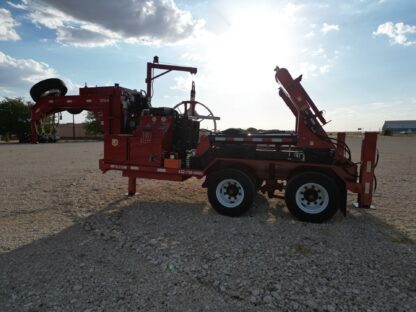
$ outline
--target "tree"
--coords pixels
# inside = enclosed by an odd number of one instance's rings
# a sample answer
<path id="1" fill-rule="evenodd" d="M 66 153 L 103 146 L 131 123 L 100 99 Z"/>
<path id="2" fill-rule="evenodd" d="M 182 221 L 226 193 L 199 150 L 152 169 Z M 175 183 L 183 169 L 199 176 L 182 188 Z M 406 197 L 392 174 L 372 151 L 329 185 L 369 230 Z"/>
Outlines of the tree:
<path id="1" fill-rule="evenodd" d="M 30 123 L 31 113 L 30 109 L 33 103 L 29 102 L 25 102 L 22 98 L 18 97 L 13 99 L 7 97 L 0 101 L 0 135 L 5 137 L 7 141 L 11 135 L 17 135 L 19 139 L 30 134 Z"/>
<path id="2" fill-rule="evenodd" d="M 56 132 L 56 126 L 55 115 L 51 115 L 41 119 L 40 124 L 40 129 L 37 130 L 41 132 L 42 133 L 51 134 L 55 134 Z"/>
<path id="3" fill-rule="evenodd" d="M 102 134 L 103 132 L 102 127 L 100 123 L 97 119 L 93 112 L 89 111 L 87 114 L 86 119 L 84 125 L 84 129 L 86 130 L 87 134 L 92 135 Z"/>

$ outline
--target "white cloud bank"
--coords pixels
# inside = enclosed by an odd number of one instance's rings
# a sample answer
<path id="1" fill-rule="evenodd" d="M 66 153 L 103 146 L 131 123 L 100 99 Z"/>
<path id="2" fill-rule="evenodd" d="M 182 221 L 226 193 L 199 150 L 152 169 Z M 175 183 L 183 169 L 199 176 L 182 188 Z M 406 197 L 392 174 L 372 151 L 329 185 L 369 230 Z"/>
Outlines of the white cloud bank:
<path id="1" fill-rule="evenodd" d="M 0 8 L 0 40 L 3 41 L 9 41 L 9 40 L 13 41 L 20 40 L 20 36 L 16 32 L 15 28 L 18 24 L 14 19 L 9 11 L 3 8 Z"/>
<path id="2" fill-rule="evenodd" d="M 32 59 L 20 59 L 14 58 L 0 51 L 0 87 L 6 88 L 27 87 L 43 79 L 49 78 L 57 75 L 55 70 L 45 63 L 39 62 Z"/>
<path id="3" fill-rule="evenodd" d="M 21 3 L 11 3 L 15 7 L 28 11 L 28 17 L 35 25 L 42 26 L 55 30 L 58 42 L 64 44 L 87 47 L 104 46 L 114 44 L 118 42 L 139 43 L 173 43 L 192 36 L 203 25 L 203 21 L 194 19 L 189 12 L 178 8 L 173 0 L 104 0 L 98 1 L 72 0 L 21 0 Z"/>
<path id="4" fill-rule="evenodd" d="M 46 63 L 37 61 L 29 58 L 15 58 L 0 51 L 0 96 L 12 96 L 10 97 L 18 96 L 30 100 L 29 91 L 32 85 L 42 80 L 59 76 L 55 69 Z M 67 86 L 70 94 L 74 92 L 81 86 L 74 83 L 68 78 L 63 78 Z"/>
<path id="5" fill-rule="evenodd" d="M 321 30 L 324 34 L 326 34 L 332 31 L 339 31 L 339 25 L 333 24 L 332 24 L 323 23 Z"/>
<path id="6" fill-rule="evenodd" d="M 416 35 L 416 25 L 411 25 L 405 24 L 401 22 L 395 24 L 392 22 L 387 22 L 378 26 L 377 31 L 373 32 L 373 35 L 378 36 L 387 36 L 393 44 L 397 44 L 406 46 L 415 45 L 416 43 L 416 36 L 414 40 L 410 40 L 409 35 Z"/>
<path id="7" fill-rule="evenodd" d="M 12 97 L 17 96 L 25 98 L 29 100 L 30 99 L 29 90 L 32 85 L 40 81 L 48 78 L 57 77 L 58 75 L 54 68 L 43 62 L 41 62 L 28 58 L 15 58 L 0 51 L 0 96 L 10 96 Z M 69 79 L 64 79 L 70 92 L 75 90 L 80 86 L 75 84 Z"/>

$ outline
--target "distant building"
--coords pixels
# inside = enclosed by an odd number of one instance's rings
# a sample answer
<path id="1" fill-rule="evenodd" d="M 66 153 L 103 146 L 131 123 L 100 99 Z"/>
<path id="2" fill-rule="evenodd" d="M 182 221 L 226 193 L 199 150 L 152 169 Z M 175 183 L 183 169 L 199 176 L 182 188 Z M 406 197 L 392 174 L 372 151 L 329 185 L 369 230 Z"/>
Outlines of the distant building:
<path id="1" fill-rule="evenodd" d="M 102 135 L 93 135 L 87 134 L 83 124 L 77 124 L 68 123 L 64 124 L 60 124 L 56 127 L 57 135 L 62 139 L 98 139 L 102 137 Z"/>
<path id="2" fill-rule="evenodd" d="M 385 122 L 382 128 L 382 132 L 385 134 L 404 133 L 416 133 L 416 120 L 395 120 L 393 121 L 385 121 Z"/>

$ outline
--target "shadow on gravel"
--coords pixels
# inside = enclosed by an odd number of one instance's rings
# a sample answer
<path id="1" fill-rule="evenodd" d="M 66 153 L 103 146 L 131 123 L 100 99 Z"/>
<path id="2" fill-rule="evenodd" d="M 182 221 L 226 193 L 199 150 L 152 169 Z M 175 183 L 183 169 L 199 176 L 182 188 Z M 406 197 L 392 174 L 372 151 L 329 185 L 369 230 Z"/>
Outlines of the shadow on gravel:
<path id="1" fill-rule="evenodd" d="M 416 305 L 416 289 L 415 244 L 394 229 L 374 218 L 367 211 L 354 211 L 345 219 L 339 214 L 330 222 L 322 224 L 311 224 L 295 221 L 288 213 L 281 201 L 277 200 L 270 205 L 263 196 L 257 196 L 251 213 L 242 218 L 228 218 L 217 214 L 204 202 L 193 203 L 179 202 L 143 202 L 139 199 L 132 204 L 123 206 L 123 197 L 98 213 L 77 221 L 74 225 L 56 234 L 0 256 L 0 311 L 7 311 L 113 311 L 185 311 L 234 311 L 319 310 L 336 311 L 367 310 L 371 311 L 392 310 L 412 310 Z"/>

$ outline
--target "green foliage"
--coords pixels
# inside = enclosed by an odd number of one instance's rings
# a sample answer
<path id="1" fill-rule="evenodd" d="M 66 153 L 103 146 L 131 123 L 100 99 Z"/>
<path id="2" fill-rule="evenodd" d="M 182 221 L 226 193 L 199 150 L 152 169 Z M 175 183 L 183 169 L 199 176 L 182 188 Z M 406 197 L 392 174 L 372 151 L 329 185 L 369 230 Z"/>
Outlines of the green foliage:
<path id="1" fill-rule="evenodd" d="M 297 254 L 299 254 L 305 256 L 309 256 L 314 253 L 310 246 L 305 245 L 301 243 L 298 243 L 292 246 L 292 251 Z"/>
<path id="2" fill-rule="evenodd" d="M 102 134 L 103 132 L 102 127 L 94 114 L 94 113 L 89 111 L 87 114 L 86 119 L 84 125 L 85 131 L 86 129 L 87 134 L 92 135 Z"/>
<path id="3" fill-rule="evenodd" d="M 10 137 L 10 135 L 16 135 L 20 137 L 30 132 L 30 121 L 31 115 L 30 108 L 33 104 L 29 102 L 25 102 L 22 98 L 15 98 L 13 99 L 7 97 L 0 101 L 0 135 L 4 136 L 6 139 Z"/>
<path id="4" fill-rule="evenodd" d="M 55 123 L 54 121 L 54 117 L 52 114 L 51 116 L 47 116 L 47 117 L 42 119 L 41 122 L 41 133 L 53 134 L 56 133 Z"/>
<path id="5" fill-rule="evenodd" d="M 405 235 L 401 234 L 393 236 L 392 241 L 393 242 L 403 244 L 413 244 L 414 242 L 414 241 Z"/>

